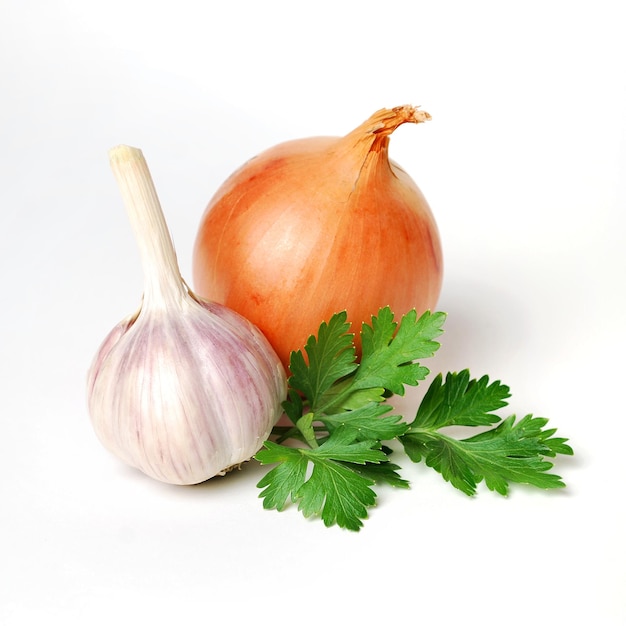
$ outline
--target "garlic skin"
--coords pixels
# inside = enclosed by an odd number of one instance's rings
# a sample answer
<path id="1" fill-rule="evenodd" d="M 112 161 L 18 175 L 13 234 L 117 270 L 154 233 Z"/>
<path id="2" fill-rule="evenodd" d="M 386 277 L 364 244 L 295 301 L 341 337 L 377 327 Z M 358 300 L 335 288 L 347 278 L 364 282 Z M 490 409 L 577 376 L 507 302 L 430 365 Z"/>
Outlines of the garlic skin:
<path id="1" fill-rule="evenodd" d="M 287 390 L 285 370 L 264 335 L 246 319 L 223 305 L 201 301 L 188 287 L 180 276 L 173 246 L 142 154 L 138 149 L 121 146 L 111 151 L 111 160 L 139 245 L 146 282 L 142 305 L 138 312 L 121 321 L 108 335 L 96 353 L 88 374 L 87 386 L 88 406 L 93 428 L 105 448 L 129 465 L 160 481 L 173 484 L 196 484 L 223 473 L 248 460 L 259 450 L 280 417 Z"/>

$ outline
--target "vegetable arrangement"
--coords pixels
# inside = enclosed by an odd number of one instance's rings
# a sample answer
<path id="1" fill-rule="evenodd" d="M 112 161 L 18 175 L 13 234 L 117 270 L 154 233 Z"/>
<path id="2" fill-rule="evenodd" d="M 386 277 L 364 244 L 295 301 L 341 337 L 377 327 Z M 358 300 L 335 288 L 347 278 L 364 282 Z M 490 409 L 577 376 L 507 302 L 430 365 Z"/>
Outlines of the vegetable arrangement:
<path id="1" fill-rule="evenodd" d="M 121 145 L 110 151 L 110 160 L 139 248 L 146 281 L 141 307 L 111 330 L 97 352 L 87 376 L 88 407 L 95 432 L 105 447 L 121 460 L 162 482 L 191 485 L 227 472 L 252 458 L 272 467 L 258 484 L 264 508 L 282 510 L 294 502 L 305 517 L 320 516 L 325 524 L 358 531 L 376 499 L 375 485 L 409 486 L 391 457 L 403 451 L 412 462 L 424 462 L 465 494 L 473 495 L 483 480 L 487 488 L 506 496 L 510 483 L 524 483 L 547 489 L 565 486 L 549 458 L 574 452 L 543 417 L 501 418 L 495 412 L 506 406 L 510 388 L 485 376 L 473 380 L 467 370 L 434 377 L 412 421 L 394 413 L 389 399 L 424 381 L 430 372 L 421 361 L 436 354 L 446 314 L 433 311 L 441 287 L 442 263 L 438 231 L 424 197 L 409 176 L 387 158 L 388 135 L 403 122 L 423 122 L 431 116 L 411 106 L 380 111 L 345 138 L 320 138 L 284 143 L 248 163 L 218 190 L 202 220 L 194 252 L 194 277 L 200 296 L 181 278 L 174 248 L 147 165 L 139 149 Z M 454 438 L 445 429 L 450 425 L 471 430 L 467 438 Z"/>

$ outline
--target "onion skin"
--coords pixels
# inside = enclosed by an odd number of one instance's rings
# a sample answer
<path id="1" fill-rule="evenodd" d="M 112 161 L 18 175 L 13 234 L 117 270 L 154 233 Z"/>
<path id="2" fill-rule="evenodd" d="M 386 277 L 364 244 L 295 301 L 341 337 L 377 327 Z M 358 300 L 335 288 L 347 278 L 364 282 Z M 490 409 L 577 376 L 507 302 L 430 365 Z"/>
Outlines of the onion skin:
<path id="1" fill-rule="evenodd" d="M 363 124 L 344 137 L 316 137 L 284 142 L 251 159 L 225 181 L 207 206 L 199 226 L 192 259 L 194 291 L 202 297 L 223 304 L 243 315 L 263 331 L 286 368 L 291 351 L 301 349 L 310 335 L 317 333 L 320 322 L 345 309 L 355 332 L 385 305 L 400 315 L 414 308 L 419 312 L 435 308 L 440 292 L 443 272 L 442 251 L 438 230 L 428 203 L 411 177 L 388 157 L 389 136 L 401 123 L 426 121 L 431 116 L 413 106 L 379 110 Z"/>

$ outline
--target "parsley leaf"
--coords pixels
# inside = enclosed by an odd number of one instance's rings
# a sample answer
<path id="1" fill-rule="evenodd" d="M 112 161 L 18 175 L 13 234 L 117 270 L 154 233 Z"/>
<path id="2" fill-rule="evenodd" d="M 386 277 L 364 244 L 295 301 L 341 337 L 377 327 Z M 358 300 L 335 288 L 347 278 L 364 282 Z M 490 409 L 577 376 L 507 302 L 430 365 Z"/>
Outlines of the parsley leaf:
<path id="1" fill-rule="evenodd" d="M 429 374 L 429 370 L 414 361 L 433 356 L 440 344 L 432 340 L 443 332 L 441 328 L 446 317 L 444 313 L 432 313 L 428 311 L 418 318 L 415 309 L 404 315 L 399 326 L 393 320 L 393 315 L 388 307 L 380 311 L 378 317 L 372 318 L 372 326 L 364 325 L 362 332 L 362 350 L 363 354 L 361 364 L 355 376 L 354 387 L 358 389 L 382 387 L 394 394 L 403 395 L 405 385 L 415 386 Z"/>
<path id="2" fill-rule="evenodd" d="M 409 458 L 415 462 L 423 460 L 447 481 L 468 495 L 475 494 L 477 485 L 484 480 L 487 488 L 507 496 L 510 482 L 523 483 L 547 489 L 565 486 L 560 477 L 548 472 L 554 465 L 543 458 L 561 454 L 574 454 L 566 439 L 552 437 L 556 429 L 543 430 L 549 420 L 528 415 L 517 422 L 514 415 L 502 421 L 491 412 L 506 405 L 504 398 L 509 397 L 509 388 L 497 381 L 490 384 L 486 375 L 478 380 L 470 380 L 468 370 L 457 373 L 449 373 L 444 384 L 440 374 L 434 379 L 419 408 L 415 419 L 400 439 Z M 459 440 L 441 432 L 441 428 L 455 425 L 482 426 L 499 422 L 496 427 L 468 438 Z"/>
<path id="3" fill-rule="evenodd" d="M 393 409 L 389 405 L 371 402 L 356 409 L 328 415 L 320 416 L 320 420 L 328 429 L 331 433 L 338 427 L 354 431 L 353 435 L 356 440 L 372 439 L 385 440 L 390 440 L 405 433 L 408 427 L 400 415 L 384 415 Z"/>
<path id="4" fill-rule="evenodd" d="M 560 477 L 549 472 L 554 465 L 545 458 L 574 453 L 565 438 L 555 437 L 556 429 L 547 429 L 547 419 L 528 415 L 517 421 L 514 415 L 502 420 L 495 412 L 507 405 L 510 388 L 485 376 L 472 380 L 468 370 L 434 377 L 411 423 L 392 413 L 389 398 L 404 394 L 406 385 L 417 386 L 430 372 L 420 361 L 434 355 L 440 344 L 435 340 L 441 333 L 446 314 L 410 311 L 397 323 L 389 307 L 384 307 L 361 330 L 362 355 L 359 363 L 346 312 L 338 313 L 320 325 L 318 335 L 310 337 L 302 350 L 291 353 L 288 397 L 283 404 L 285 415 L 292 425 L 275 427 L 272 438 L 254 457 L 263 465 L 274 465 L 258 484 L 264 508 L 281 511 L 295 502 L 305 517 L 320 516 L 325 525 L 358 531 L 377 497 L 373 486 L 383 484 L 404 489 L 410 485 L 399 473 L 400 467 L 389 460 L 394 451 L 383 442 L 396 440 L 411 461 L 423 461 L 442 475 L 444 479 L 468 495 L 475 495 L 478 484 L 484 480 L 487 488 L 506 496 L 511 482 L 528 484 L 547 489 L 565 486 Z M 466 428 L 481 427 L 484 431 L 464 439 L 453 438 L 446 427 Z"/>
<path id="5" fill-rule="evenodd" d="M 500 421 L 498 417 L 492 412 L 507 405 L 506 399 L 510 396 L 509 388 L 498 381 L 489 384 L 489 378 L 485 376 L 478 380 L 470 380 L 469 370 L 464 370 L 458 373 L 447 373 L 445 384 L 442 383 L 442 375 L 438 374 L 432 382 L 419 407 L 413 426 L 424 428 L 439 428 L 443 426 L 462 425 L 474 426 L 491 424 Z"/>
<path id="6" fill-rule="evenodd" d="M 333 316 L 328 323 L 324 322 L 320 325 L 317 338 L 311 335 L 304 348 L 308 358 L 308 364 L 301 350 L 290 354 L 290 388 L 299 392 L 306 398 L 312 410 L 316 410 L 320 398 L 336 381 L 353 372 L 358 366 L 356 362 L 356 353 L 352 335 L 347 334 L 350 326 L 346 321 L 347 315 L 345 311 Z"/>
<path id="7" fill-rule="evenodd" d="M 269 442 L 265 442 L 265 449 L 256 454 L 256 458 L 262 463 L 280 463 L 259 482 L 257 486 L 267 488 L 260 494 L 264 499 L 264 507 L 283 510 L 288 499 L 299 502 L 298 507 L 306 517 L 319 514 L 327 527 L 335 524 L 350 530 L 358 530 L 362 525 L 361 519 L 367 517 L 367 508 L 375 503 L 376 493 L 370 488 L 375 481 L 365 473 L 357 472 L 350 468 L 351 463 L 363 464 L 384 462 L 387 458 L 385 453 L 377 449 L 381 444 L 375 440 L 354 442 L 351 434 L 340 429 L 320 447 L 314 449 L 290 448 Z M 306 480 L 306 471 L 310 461 L 313 465 L 311 476 Z"/>
<path id="8" fill-rule="evenodd" d="M 313 406 L 319 410 L 328 413 L 345 409 L 355 409 L 370 402 L 383 402 L 388 395 L 403 395 L 405 385 L 415 386 L 429 374 L 429 369 L 415 361 L 433 356 L 441 344 L 433 340 L 443 332 L 442 327 L 446 317 L 444 313 L 432 313 L 427 311 L 418 318 L 416 311 L 412 310 L 403 316 L 400 323 L 394 322 L 394 316 L 388 306 L 379 310 L 378 316 L 373 316 L 371 325 L 363 324 L 361 332 L 362 346 L 361 360 L 343 380 L 337 379 Z M 345 360 L 345 352 L 340 351 L 337 359 Z M 355 352 L 350 355 L 355 359 Z"/>

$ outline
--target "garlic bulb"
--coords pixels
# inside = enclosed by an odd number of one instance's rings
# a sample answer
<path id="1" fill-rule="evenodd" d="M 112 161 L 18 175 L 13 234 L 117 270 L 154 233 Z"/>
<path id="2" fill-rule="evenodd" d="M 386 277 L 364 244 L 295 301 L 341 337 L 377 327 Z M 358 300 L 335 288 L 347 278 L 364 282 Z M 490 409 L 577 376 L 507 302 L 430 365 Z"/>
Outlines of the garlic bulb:
<path id="1" fill-rule="evenodd" d="M 122 321 L 111 331 L 98 350 L 88 374 L 88 407 L 94 430 L 104 446 L 123 461 L 160 481 L 176 484 L 196 484 L 223 473 L 249 459 L 259 450 L 282 413 L 281 404 L 286 396 L 286 374 L 281 362 L 261 332 L 243 317 L 220 304 L 206 302 L 197 297 L 181 278 L 174 248 L 147 165 L 140 150 L 126 146 L 111 149 L 110 160 L 138 243 L 145 279 L 144 293 L 140 310 Z"/>

